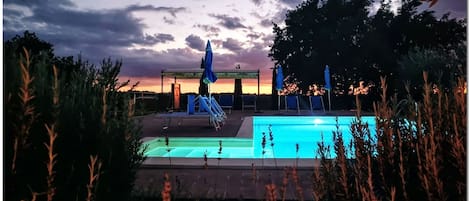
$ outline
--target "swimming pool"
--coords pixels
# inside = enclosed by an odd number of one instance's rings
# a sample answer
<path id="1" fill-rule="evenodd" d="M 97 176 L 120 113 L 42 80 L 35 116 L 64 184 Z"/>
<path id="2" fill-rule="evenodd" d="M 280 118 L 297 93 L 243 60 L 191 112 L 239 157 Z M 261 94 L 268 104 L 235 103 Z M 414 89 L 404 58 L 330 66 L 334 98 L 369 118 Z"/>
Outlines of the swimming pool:
<path id="1" fill-rule="evenodd" d="M 336 123 L 336 117 L 328 116 L 256 116 L 252 118 L 252 138 L 229 137 L 225 138 L 201 137 L 171 137 L 167 146 L 164 138 L 158 138 L 145 142 L 148 148 L 145 154 L 148 157 L 205 158 L 231 158 L 236 159 L 283 158 L 287 159 L 298 158 L 316 158 L 317 143 L 321 141 L 321 134 L 326 145 L 333 145 L 332 133 L 336 130 L 337 124 L 342 133 L 344 141 L 348 144 L 352 138 L 349 130 L 350 124 L 355 118 L 354 116 L 339 116 Z M 368 123 L 371 132 L 375 132 L 375 121 L 374 116 L 362 117 L 362 121 Z M 335 156 L 331 148 L 331 157 Z"/>

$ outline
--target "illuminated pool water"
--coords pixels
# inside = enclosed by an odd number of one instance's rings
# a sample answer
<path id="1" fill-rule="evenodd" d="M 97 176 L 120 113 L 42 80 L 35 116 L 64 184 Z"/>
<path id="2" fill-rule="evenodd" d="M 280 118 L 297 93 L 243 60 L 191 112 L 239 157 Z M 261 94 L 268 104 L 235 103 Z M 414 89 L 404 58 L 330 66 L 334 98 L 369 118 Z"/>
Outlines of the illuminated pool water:
<path id="1" fill-rule="evenodd" d="M 252 138 L 246 138 L 232 137 L 228 138 L 196 137 L 175 137 L 169 138 L 169 146 L 166 146 L 165 138 L 156 138 L 147 142 L 148 148 L 145 154 L 148 157 L 168 157 L 195 158 L 203 158 L 205 154 L 209 158 L 283 158 L 316 158 L 317 143 L 322 141 L 321 133 L 325 144 L 329 145 L 333 144 L 332 133 L 337 130 L 337 124 L 343 136 L 344 142 L 348 143 L 352 138 L 349 129 L 354 116 L 343 116 L 339 117 L 336 123 L 336 117 L 322 116 L 257 116 L 252 118 Z M 375 131 L 375 120 L 373 116 L 362 117 L 362 121 L 368 123 L 371 132 Z M 263 139 L 265 137 L 265 146 L 262 145 Z M 220 154 L 220 140 L 222 145 L 222 149 Z M 270 140 L 270 132 L 271 131 L 273 140 Z M 334 153 L 331 153 L 331 157 L 334 157 Z"/>

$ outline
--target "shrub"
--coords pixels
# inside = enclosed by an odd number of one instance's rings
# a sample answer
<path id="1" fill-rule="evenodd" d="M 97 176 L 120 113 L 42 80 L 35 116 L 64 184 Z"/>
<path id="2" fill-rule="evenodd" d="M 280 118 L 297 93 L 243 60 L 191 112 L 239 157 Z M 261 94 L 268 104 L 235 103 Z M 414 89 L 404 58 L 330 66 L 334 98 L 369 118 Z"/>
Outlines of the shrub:
<path id="1" fill-rule="evenodd" d="M 47 55 L 40 53 L 31 57 L 26 48 L 21 56 L 17 56 L 13 44 L 6 42 L 4 65 L 6 74 L 4 94 L 5 170 L 5 199 L 10 200 L 82 200 L 129 200 L 137 168 L 144 160 L 141 137 L 141 126 L 132 118 L 134 109 L 133 103 L 128 95 L 118 90 L 129 83 L 118 83 L 117 76 L 123 63 L 119 61 L 103 60 L 99 68 L 79 60 L 72 62 L 58 62 L 64 66 L 53 67 L 54 59 Z"/>

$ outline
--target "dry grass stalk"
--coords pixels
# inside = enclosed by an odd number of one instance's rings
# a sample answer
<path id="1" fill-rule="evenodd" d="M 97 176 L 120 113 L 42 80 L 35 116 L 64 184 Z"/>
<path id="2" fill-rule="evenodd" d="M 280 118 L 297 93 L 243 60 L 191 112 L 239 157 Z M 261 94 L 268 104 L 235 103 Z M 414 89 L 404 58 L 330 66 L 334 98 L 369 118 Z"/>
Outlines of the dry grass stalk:
<path id="1" fill-rule="evenodd" d="M 266 193 L 266 200 L 269 201 L 276 201 L 277 199 L 277 192 L 276 185 L 272 183 L 270 184 L 265 185 Z"/>
<path id="2" fill-rule="evenodd" d="M 31 84 L 34 79 L 30 74 L 29 70 L 30 66 L 30 61 L 29 52 L 24 47 L 23 49 L 25 60 L 24 62 L 20 60 L 20 66 L 22 83 L 20 87 L 20 91 L 18 95 L 20 98 L 21 103 L 20 103 L 22 111 L 19 121 L 19 132 L 14 138 L 13 155 L 12 160 L 12 164 L 11 169 L 13 174 L 17 173 L 16 172 L 16 163 L 19 152 L 26 146 L 28 137 L 29 137 L 29 132 L 32 124 L 35 120 L 36 116 L 34 110 L 35 109 L 31 102 L 31 101 L 35 96 L 33 95 L 34 91 Z"/>
<path id="3" fill-rule="evenodd" d="M 48 161 L 46 165 L 48 173 L 47 180 L 47 200 L 52 201 L 54 196 L 56 192 L 56 188 L 54 186 L 55 175 L 54 166 L 56 163 L 57 154 L 54 151 L 54 144 L 58 135 L 56 131 L 56 126 L 54 122 L 51 126 L 45 124 L 46 129 L 49 137 L 49 143 L 44 143 L 48 151 Z M 53 71 L 54 81 L 52 89 L 53 93 L 53 102 L 54 110 L 53 114 L 56 119 L 58 105 L 59 101 L 59 92 L 58 75 L 58 71 L 55 65 L 53 65 Z"/>
<path id="4" fill-rule="evenodd" d="M 382 183 L 381 187 L 384 192 L 391 193 L 391 189 L 390 189 L 393 185 L 390 184 L 387 176 L 394 171 L 394 160 L 396 152 L 395 151 L 395 138 L 391 121 L 395 118 L 392 117 L 398 112 L 392 110 L 389 106 L 389 102 L 387 99 L 387 83 L 385 77 L 380 77 L 381 83 L 381 101 L 377 103 L 373 103 L 374 112 L 376 120 L 376 145 L 375 145 L 378 155 L 376 158 L 378 166 L 379 174 Z M 391 100 L 397 100 L 396 96 Z"/>
<path id="5" fill-rule="evenodd" d="M 204 169 L 208 169 L 208 164 L 207 151 L 204 151 L 204 156 L 203 154 L 204 160 L 204 166 L 203 164 Z"/>
<path id="6" fill-rule="evenodd" d="M 453 165 L 458 168 L 457 169 L 460 175 L 464 178 L 466 177 L 466 161 L 464 160 L 466 157 L 466 153 L 465 142 L 458 132 L 456 114 L 453 114 L 453 121 L 452 121 L 454 131 L 456 132 L 455 135 L 452 139 L 452 144 L 450 153 L 455 160 L 453 161 L 455 161 Z M 467 185 L 463 182 L 457 181 L 457 189 L 459 194 L 465 194 L 466 186 Z"/>
<path id="7" fill-rule="evenodd" d="M 271 143 L 270 143 L 272 151 L 273 158 L 274 160 L 275 166 L 277 169 L 277 161 L 275 156 L 275 152 L 274 145 L 275 145 L 274 141 L 274 137 L 272 129 L 272 125 L 270 123 L 268 128 L 269 132 L 269 139 Z"/>
<path id="8" fill-rule="evenodd" d="M 334 146 L 335 151 L 336 155 L 337 179 L 339 184 L 339 188 L 340 194 L 343 194 L 343 199 L 348 200 L 350 199 L 348 183 L 348 168 L 346 155 L 347 155 L 345 148 L 341 131 L 339 130 L 338 117 L 336 117 L 336 131 L 333 132 Z"/>
<path id="9" fill-rule="evenodd" d="M 264 169 L 264 161 L 266 150 L 265 152 L 266 138 L 265 132 L 262 132 L 262 138 L 261 142 L 262 150 L 262 169 Z"/>
<path id="10" fill-rule="evenodd" d="M 466 94 L 464 93 L 465 83 L 465 79 L 459 78 L 457 84 L 457 85 L 453 91 L 453 95 L 455 98 L 455 107 L 458 112 L 452 114 L 452 118 L 451 120 L 454 133 L 451 144 L 452 144 L 450 154 L 455 160 L 454 165 L 457 169 L 461 178 L 466 178 L 466 162 L 467 156 L 465 144 L 466 140 L 466 132 L 465 128 L 467 128 L 466 103 Z M 462 195 L 466 194 L 466 183 L 463 181 L 458 181 L 457 186 L 458 192 Z"/>
<path id="11" fill-rule="evenodd" d="M 367 199 L 364 200 L 374 201 L 378 200 L 374 192 L 374 187 L 373 180 L 372 176 L 373 176 L 372 172 L 371 155 L 372 154 L 368 154 L 367 157 L 367 168 L 368 172 L 367 184 L 368 185 L 365 191 L 364 192 L 365 198 L 369 198 Z"/>
<path id="12" fill-rule="evenodd" d="M 59 98 L 59 89 L 58 74 L 58 70 L 56 66 L 54 65 L 53 64 L 53 69 L 54 81 L 52 91 L 53 89 L 53 104 L 54 106 L 58 106 Z"/>
<path id="13" fill-rule="evenodd" d="M 93 200 L 94 191 L 94 187 L 96 183 L 99 178 L 100 172 L 102 166 L 102 162 L 100 160 L 98 163 L 98 156 L 90 156 L 90 163 L 88 166 L 88 167 L 90 174 L 89 178 L 89 182 L 87 185 L 87 199 L 85 200 L 89 201 Z"/>
<path id="14" fill-rule="evenodd" d="M 55 124 L 50 125 L 49 127 L 46 123 L 45 125 L 49 138 L 49 143 L 44 143 L 48 151 L 48 158 L 47 165 L 46 163 L 48 173 L 47 180 L 47 200 L 49 201 L 53 200 L 54 194 L 55 196 L 56 189 L 54 186 L 55 175 L 54 166 L 55 165 L 57 161 L 56 160 L 57 155 L 54 151 L 54 143 L 57 137 L 57 134 L 55 130 Z"/>
<path id="15" fill-rule="evenodd" d="M 32 192 L 31 195 L 32 193 L 31 201 L 36 201 L 39 195 L 40 196 L 44 195 L 44 193 Z"/>
<path id="16" fill-rule="evenodd" d="M 129 100 L 128 103 L 128 118 L 130 118 L 134 116 L 135 112 L 135 101 L 131 100 Z"/>
<path id="17" fill-rule="evenodd" d="M 374 150 L 375 145 L 372 142 L 372 137 L 367 123 L 363 124 L 361 120 L 360 112 L 361 108 L 359 101 L 357 97 L 357 120 L 354 122 L 352 122 L 351 131 L 354 141 L 355 152 L 356 162 L 354 163 L 352 168 L 355 180 L 356 189 L 355 189 L 357 196 L 364 200 L 372 201 L 377 200 L 377 198 L 374 192 L 373 174 L 372 167 L 372 157 Z"/>
<path id="18" fill-rule="evenodd" d="M 299 180 L 297 172 L 296 167 L 292 167 L 291 170 L 292 179 L 293 179 L 295 186 L 297 195 L 297 199 L 300 200 L 304 200 L 303 191 L 302 186 L 301 188 L 301 184 Z"/>
<path id="19" fill-rule="evenodd" d="M 103 105 L 102 109 L 101 122 L 104 127 L 106 123 L 107 104 L 107 91 L 106 87 L 103 87 L 103 93 L 102 97 Z"/>
<path id="20" fill-rule="evenodd" d="M 165 140 L 166 150 L 168 154 L 169 165 L 171 166 L 172 165 L 170 152 L 171 150 L 170 146 L 169 145 L 169 138 L 167 132 L 166 134 L 166 129 L 163 129 L 163 130 L 165 134 Z"/>
<path id="21" fill-rule="evenodd" d="M 401 182 L 401 187 L 404 200 L 408 200 L 408 197 L 406 187 L 406 179 L 405 174 L 406 176 L 406 171 L 404 167 L 405 165 L 405 163 L 403 155 L 403 141 L 402 137 L 401 132 L 400 130 L 397 130 L 397 135 L 398 139 L 397 140 L 399 144 L 398 146 L 399 156 L 399 175 Z M 396 189 L 394 187 L 394 195 L 395 195 L 395 191 Z M 392 196 L 393 197 L 395 198 L 395 196 Z"/>
<path id="22" fill-rule="evenodd" d="M 219 140 L 219 145 L 218 156 L 217 161 L 218 159 L 218 168 L 220 165 L 220 163 L 223 146 L 222 145 L 222 140 Z"/>
<path id="23" fill-rule="evenodd" d="M 425 179 L 432 183 L 427 187 L 431 188 L 427 191 L 435 192 L 430 194 L 433 196 L 428 195 L 430 200 L 433 199 L 444 200 L 445 198 L 443 186 L 443 183 L 440 178 L 440 163 L 441 159 L 438 157 L 442 154 L 437 154 L 440 150 L 439 144 L 441 140 L 440 133 L 435 130 L 433 114 L 434 116 L 433 105 L 431 98 L 431 94 L 432 88 L 430 83 L 428 83 L 428 73 L 424 71 L 423 75 L 424 79 L 424 90 L 423 103 L 424 115 L 425 123 L 428 124 L 428 130 L 423 137 L 424 159 L 425 159 L 424 168 L 426 172 Z M 442 101 L 438 97 L 438 102 Z M 438 103 L 439 106 L 442 103 Z M 441 124 L 437 122 L 436 124 Z"/>
<path id="24" fill-rule="evenodd" d="M 366 164 L 364 160 L 367 157 L 364 155 L 365 143 L 361 132 L 358 132 L 359 129 L 360 131 L 360 127 L 356 122 L 351 124 L 351 131 L 353 138 L 353 143 L 354 141 L 353 147 L 355 147 L 354 153 L 356 161 L 352 165 L 352 169 L 354 177 L 354 184 L 355 188 L 354 190 L 357 197 L 362 199 L 363 201 L 364 199 L 363 186 L 363 182 L 364 176 L 362 170 L 364 168 L 366 168 Z"/>
<path id="25" fill-rule="evenodd" d="M 312 190 L 313 200 L 323 200 L 325 197 L 327 193 L 325 189 L 326 184 L 327 185 L 325 180 L 322 176 L 319 167 L 314 167 L 314 169 L 312 179 Z"/>
<path id="26" fill-rule="evenodd" d="M 336 192 L 337 188 L 336 186 L 337 182 L 337 176 L 338 178 L 336 171 L 333 161 L 331 159 L 331 149 L 330 145 L 327 145 L 323 142 L 325 142 L 323 133 L 321 131 L 321 142 L 318 143 L 318 151 L 317 149 L 320 159 L 320 166 L 318 174 L 320 175 L 321 183 L 321 185 L 324 185 L 322 191 L 324 191 L 325 195 L 331 196 L 330 197 L 326 199 L 330 199 L 335 200 L 337 195 L 336 193 L 328 193 L 331 192 Z"/>
<path id="27" fill-rule="evenodd" d="M 166 172 L 164 175 L 164 184 L 163 189 L 161 193 L 162 199 L 164 201 L 170 201 L 171 199 L 171 194 L 170 196 L 171 190 L 171 184 L 169 178 L 169 176 Z"/>
<path id="28" fill-rule="evenodd" d="M 424 164 L 422 154 L 421 152 L 424 152 L 425 148 L 426 147 L 422 148 L 424 139 L 423 136 L 423 130 L 418 126 L 417 129 L 417 141 L 415 145 L 416 151 L 417 161 L 418 175 L 423 185 L 423 189 L 424 189 L 428 199 L 430 200 L 432 196 L 432 194 L 430 190 L 430 185 L 427 176 L 424 171 Z M 417 125 L 418 125 L 422 125 L 422 118 L 420 113 L 418 113 L 417 116 Z"/>
<path id="29" fill-rule="evenodd" d="M 396 200 L 396 187 L 392 186 L 394 187 L 391 187 L 391 199 L 389 200 L 394 201 Z"/>
<path id="30" fill-rule="evenodd" d="M 286 198 L 287 187 L 289 178 L 289 173 L 288 168 L 285 167 L 284 169 L 284 173 L 282 174 L 284 174 L 282 182 L 281 193 L 281 197 L 282 199 L 280 200 L 284 201 Z"/>
<path id="31" fill-rule="evenodd" d="M 254 184 L 257 183 L 257 176 L 256 171 L 257 173 L 255 166 L 253 162 L 251 165 L 252 169 L 251 167 L 252 175 L 252 180 Z"/>

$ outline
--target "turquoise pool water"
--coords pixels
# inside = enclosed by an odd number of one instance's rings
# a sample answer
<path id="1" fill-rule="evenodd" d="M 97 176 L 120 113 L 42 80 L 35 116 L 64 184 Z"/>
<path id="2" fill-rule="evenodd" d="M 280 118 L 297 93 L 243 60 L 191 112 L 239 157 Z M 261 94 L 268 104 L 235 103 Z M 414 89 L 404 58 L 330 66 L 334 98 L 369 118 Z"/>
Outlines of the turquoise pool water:
<path id="1" fill-rule="evenodd" d="M 321 133 L 325 144 L 333 145 L 333 131 L 337 130 L 336 125 L 343 134 L 344 141 L 348 143 L 352 138 L 349 130 L 350 124 L 355 118 L 354 116 L 343 116 L 339 117 L 336 123 L 336 117 L 314 116 L 258 116 L 253 118 L 252 138 L 238 138 L 234 137 L 228 138 L 180 137 L 169 138 L 169 146 L 166 146 L 164 138 L 156 138 L 145 143 L 149 146 L 145 155 L 149 157 L 169 157 L 196 158 L 203 158 L 205 154 L 209 158 L 305 158 L 316 158 L 317 143 L 321 141 Z M 373 116 L 362 117 L 362 121 L 368 123 L 371 132 L 375 132 L 375 120 Z M 220 153 L 220 140 L 222 145 L 222 149 Z M 262 142 L 265 137 L 265 147 Z M 334 157 L 333 152 L 330 157 Z M 272 133 L 272 141 L 270 133 Z"/>

